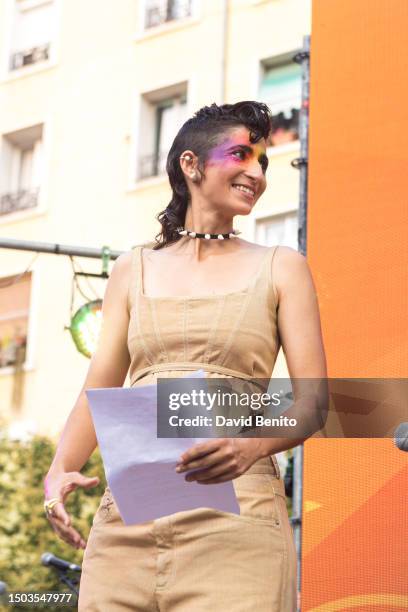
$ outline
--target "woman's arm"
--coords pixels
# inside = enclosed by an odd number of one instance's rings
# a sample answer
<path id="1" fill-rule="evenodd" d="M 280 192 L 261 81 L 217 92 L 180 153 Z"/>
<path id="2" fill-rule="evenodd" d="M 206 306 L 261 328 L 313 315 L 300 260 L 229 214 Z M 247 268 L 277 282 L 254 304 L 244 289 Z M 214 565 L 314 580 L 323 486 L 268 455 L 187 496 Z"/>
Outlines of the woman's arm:
<path id="1" fill-rule="evenodd" d="M 129 320 L 127 301 L 130 274 L 131 252 L 121 255 L 115 262 L 108 281 L 102 305 L 102 326 L 97 348 L 91 360 L 83 386 L 63 430 L 56 453 L 44 482 L 45 499 L 60 498 L 63 502 L 67 494 L 78 486 L 94 486 L 99 483 L 97 478 L 91 479 L 81 475 L 79 471 L 87 461 L 97 445 L 97 441 L 85 391 L 90 388 L 122 386 L 126 377 L 130 362 L 130 358 L 127 346 L 127 339 Z M 52 509 L 55 516 L 49 517 L 53 527 L 60 527 L 60 523 L 70 523 L 70 519 L 64 508 L 63 503 L 59 503 Z M 58 534 L 71 544 L 78 539 L 71 527 L 71 537 L 63 537 L 60 531 Z"/>
<path id="2" fill-rule="evenodd" d="M 300 253 L 289 247 L 281 246 L 276 251 L 273 274 L 274 282 L 278 299 L 278 329 L 295 397 L 303 392 L 308 386 L 308 381 L 323 381 L 321 386 L 324 395 L 324 384 L 327 378 L 327 367 L 322 335 L 319 308 L 316 290 L 310 269 L 306 258 Z M 308 436 L 296 438 L 292 436 L 291 438 L 266 438 L 262 440 L 263 447 L 262 456 L 280 452 L 296 446 L 304 441 Z M 299 413 L 300 430 L 308 429 L 302 421 L 302 405 L 300 401 L 298 409 L 294 403 L 293 409 L 286 410 L 285 415 L 289 418 Z M 326 406 L 314 406 L 312 401 L 311 413 L 313 424 L 324 414 L 318 415 L 320 408 L 323 412 Z M 310 387 L 315 386 L 311 382 Z"/>
<path id="3" fill-rule="evenodd" d="M 298 415 L 301 435 L 295 438 L 291 429 L 291 437 L 268 438 L 268 428 L 265 427 L 265 437 L 249 438 L 228 438 L 212 440 L 195 445 L 181 456 L 177 471 L 184 472 L 194 469 L 202 469 L 201 473 L 192 474 L 187 479 L 196 481 L 202 484 L 211 484 L 233 479 L 243 474 L 254 462 L 260 458 L 292 448 L 300 444 L 309 436 L 303 434 L 310 423 L 315 426 L 319 419 L 321 406 L 317 405 L 316 397 L 303 399 L 302 396 L 308 380 L 316 379 L 325 382 L 327 376 L 326 361 L 323 344 L 318 304 L 315 287 L 306 258 L 300 253 L 289 247 L 282 246 L 278 249 L 274 258 L 273 277 L 278 299 L 278 329 L 294 391 L 294 397 L 302 398 L 284 413 L 289 417 Z M 263 430 L 258 430 L 261 437 Z"/>

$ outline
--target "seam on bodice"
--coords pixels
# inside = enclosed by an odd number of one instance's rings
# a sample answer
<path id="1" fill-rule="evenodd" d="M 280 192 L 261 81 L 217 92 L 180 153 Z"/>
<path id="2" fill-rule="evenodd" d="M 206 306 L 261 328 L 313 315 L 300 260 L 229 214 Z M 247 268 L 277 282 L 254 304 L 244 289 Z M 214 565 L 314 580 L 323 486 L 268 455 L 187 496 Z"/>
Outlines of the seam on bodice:
<path id="1" fill-rule="evenodd" d="M 226 341 L 223 349 L 219 358 L 220 365 L 223 365 L 227 357 L 233 341 L 237 332 L 239 326 L 245 314 L 246 314 L 249 302 L 253 294 L 253 289 L 249 289 L 245 295 L 244 299 L 241 303 L 241 306 L 238 315 Z"/>
<path id="2" fill-rule="evenodd" d="M 149 300 L 149 307 L 156 338 L 158 343 L 160 347 L 162 357 L 162 361 L 169 361 L 168 355 L 161 333 L 157 315 L 156 305 L 154 301 Z"/>
<path id="3" fill-rule="evenodd" d="M 184 362 L 188 361 L 188 347 L 187 324 L 187 319 L 189 310 L 188 307 L 188 302 L 184 302 L 183 305 L 182 314 L 182 318 L 183 340 L 183 348 Z"/>
<path id="4" fill-rule="evenodd" d="M 226 300 L 226 296 L 220 296 L 220 298 L 217 302 L 217 313 L 213 320 L 213 323 L 210 330 L 206 347 L 204 352 L 202 361 L 209 364 L 209 359 L 210 351 L 213 347 L 216 334 L 221 317 L 224 311 Z"/>

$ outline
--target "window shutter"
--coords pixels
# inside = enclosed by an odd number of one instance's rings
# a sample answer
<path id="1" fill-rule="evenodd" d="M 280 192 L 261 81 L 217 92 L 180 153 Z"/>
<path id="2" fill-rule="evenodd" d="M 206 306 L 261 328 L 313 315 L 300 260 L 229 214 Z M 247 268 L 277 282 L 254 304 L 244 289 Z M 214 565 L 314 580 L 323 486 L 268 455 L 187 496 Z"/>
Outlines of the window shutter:
<path id="1" fill-rule="evenodd" d="M 26 50 L 44 45 L 51 42 L 53 27 L 53 23 L 55 7 L 53 1 L 33 7 L 25 9 L 23 3 L 18 3 L 16 9 L 14 33 L 12 40 L 12 51 L 16 52 Z"/>
<path id="2" fill-rule="evenodd" d="M 162 110 L 158 152 L 160 156 L 159 163 L 159 173 L 165 172 L 166 162 L 168 152 L 178 131 L 186 119 L 187 111 L 187 105 L 185 101 L 175 100 L 171 106 L 167 106 Z"/>
<path id="3" fill-rule="evenodd" d="M 21 161 L 19 183 L 19 190 L 27 190 L 31 189 L 32 185 L 32 178 L 33 156 L 33 150 L 32 148 L 21 152 Z"/>

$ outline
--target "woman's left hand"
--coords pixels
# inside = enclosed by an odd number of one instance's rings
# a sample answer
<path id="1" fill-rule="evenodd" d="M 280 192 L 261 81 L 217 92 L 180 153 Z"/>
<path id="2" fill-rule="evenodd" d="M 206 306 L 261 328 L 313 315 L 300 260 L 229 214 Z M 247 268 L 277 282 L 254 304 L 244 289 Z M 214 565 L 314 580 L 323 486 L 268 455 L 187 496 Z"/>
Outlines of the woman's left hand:
<path id="1" fill-rule="evenodd" d="M 239 477 L 247 471 L 255 461 L 262 457 L 262 440 L 258 438 L 221 438 L 197 444 L 181 455 L 180 460 L 176 468 L 176 472 L 186 472 L 192 470 L 201 470 L 185 477 L 186 481 L 195 481 L 201 484 L 211 484 L 224 482 Z"/>

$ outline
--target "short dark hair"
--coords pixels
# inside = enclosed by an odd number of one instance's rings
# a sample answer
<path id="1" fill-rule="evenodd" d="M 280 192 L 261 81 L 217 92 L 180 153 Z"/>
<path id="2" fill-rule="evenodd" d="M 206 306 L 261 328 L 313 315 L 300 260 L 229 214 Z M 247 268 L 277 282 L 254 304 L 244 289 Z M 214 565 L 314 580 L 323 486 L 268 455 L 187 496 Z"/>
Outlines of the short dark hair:
<path id="1" fill-rule="evenodd" d="M 184 225 L 187 207 L 190 195 L 179 160 L 184 150 L 191 150 L 197 155 L 199 168 L 202 171 L 212 149 L 220 143 L 224 135 L 233 128 L 240 126 L 246 126 L 250 133 L 250 142 L 255 143 L 263 138 L 267 139 L 272 129 L 272 115 L 267 105 L 254 101 L 243 101 L 235 104 L 228 104 L 218 105 L 214 103 L 199 110 L 193 116 L 185 122 L 175 137 L 167 158 L 166 168 L 172 190 L 172 197 L 166 209 L 160 212 L 156 217 L 162 227 L 161 231 L 155 237 L 156 243 L 153 249 L 157 250 L 177 241 L 182 238 L 177 232 L 177 228 Z"/>

